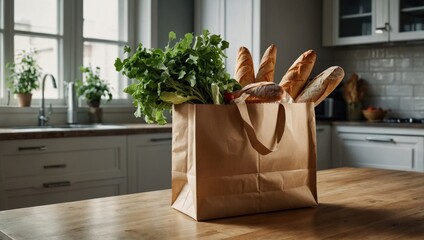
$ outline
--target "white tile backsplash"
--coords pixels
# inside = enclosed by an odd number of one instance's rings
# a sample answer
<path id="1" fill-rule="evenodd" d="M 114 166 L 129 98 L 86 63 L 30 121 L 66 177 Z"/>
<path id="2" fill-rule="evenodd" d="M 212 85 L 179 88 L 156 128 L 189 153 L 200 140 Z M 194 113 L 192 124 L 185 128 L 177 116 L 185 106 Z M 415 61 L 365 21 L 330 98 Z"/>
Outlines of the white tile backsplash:
<path id="1" fill-rule="evenodd" d="M 411 85 L 387 85 L 386 88 L 386 96 L 398 96 L 405 97 L 412 96 L 413 94 L 413 86 Z"/>
<path id="2" fill-rule="evenodd" d="M 406 44 L 408 43 L 396 43 L 396 44 L 384 46 L 377 45 L 350 47 L 335 49 L 334 60 L 335 58 L 335 65 L 339 65 L 345 69 L 346 76 L 345 82 L 353 72 L 357 73 L 360 77 L 368 82 L 369 86 L 369 90 L 363 106 L 371 105 L 391 109 L 389 116 L 398 117 L 411 117 L 424 118 L 424 43 Z"/>

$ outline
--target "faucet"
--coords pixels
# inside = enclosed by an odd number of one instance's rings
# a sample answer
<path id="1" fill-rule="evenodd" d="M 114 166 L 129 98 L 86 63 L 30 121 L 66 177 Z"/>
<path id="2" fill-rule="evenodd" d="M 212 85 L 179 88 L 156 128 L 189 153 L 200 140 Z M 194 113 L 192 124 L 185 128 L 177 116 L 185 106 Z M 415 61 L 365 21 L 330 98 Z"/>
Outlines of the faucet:
<path id="1" fill-rule="evenodd" d="M 53 75 L 51 74 L 45 74 L 42 80 L 41 89 L 42 87 L 42 92 L 41 105 L 39 110 L 38 123 L 39 126 L 46 126 L 44 125 L 48 122 L 48 118 L 49 117 L 45 116 L 45 99 L 44 94 L 45 84 L 45 80 L 50 76 L 52 80 L 53 86 L 55 88 L 57 88 L 56 81 Z M 51 111 L 50 114 L 48 115 L 51 115 Z"/>

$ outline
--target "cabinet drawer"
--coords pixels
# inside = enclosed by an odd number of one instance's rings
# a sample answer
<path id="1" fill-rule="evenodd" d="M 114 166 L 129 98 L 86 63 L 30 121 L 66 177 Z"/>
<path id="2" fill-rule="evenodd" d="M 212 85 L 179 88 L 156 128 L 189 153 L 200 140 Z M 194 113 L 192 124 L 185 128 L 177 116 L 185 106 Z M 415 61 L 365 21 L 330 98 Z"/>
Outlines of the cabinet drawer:
<path id="1" fill-rule="evenodd" d="M 402 170 L 423 171 L 423 137 L 402 136 L 371 134 L 363 134 L 343 133 L 339 135 L 342 146 L 340 160 L 343 166 L 366 167 L 382 168 Z"/>
<path id="2" fill-rule="evenodd" d="M 6 188 L 20 188 L 28 186 L 34 187 L 35 185 L 47 182 L 68 181 L 76 182 L 126 176 L 126 137 L 106 137 L 98 138 L 94 138 L 50 139 L 23 141 L 10 141 L 6 143 L 1 143 L 1 157 L 0 161 L 1 167 L 1 174 Z"/>
<path id="3" fill-rule="evenodd" d="M 51 187 L 39 188 L 28 188 L 8 190 L 3 192 L 4 195 L 3 202 L 0 202 L 0 210 L 34 206 L 57 203 L 103 197 L 119 195 L 127 193 L 126 178 L 119 178 L 115 179 L 104 180 L 76 183 L 74 184 Z"/>

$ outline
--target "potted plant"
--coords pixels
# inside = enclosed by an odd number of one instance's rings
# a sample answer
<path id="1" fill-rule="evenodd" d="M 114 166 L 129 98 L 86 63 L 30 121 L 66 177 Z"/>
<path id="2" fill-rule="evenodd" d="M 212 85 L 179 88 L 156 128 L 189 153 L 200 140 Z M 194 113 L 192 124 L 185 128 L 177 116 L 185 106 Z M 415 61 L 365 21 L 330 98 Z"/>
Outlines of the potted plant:
<path id="1" fill-rule="evenodd" d="M 32 95 L 32 91 L 39 88 L 39 84 L 38 80 L 41 76 L 41 69 L 36 60 L 36 56 L 37 52 L 34 50 L 27 51 L 23 50 L 18 56 L 16 63 L 7 63 L 6 66 L 9 69 L 10 73 L 8 77 L 8 83 L 9 87 L 13 93 L 17 95 L 19 106 L 24 107 L 29 107 L 31 103 Z"/>
<path id="2" fill-rule="evenodd" d="M 94 70 L 91 66 L 85 67 L 81 65 L 80 70 L 83 75 L 83 80 L 77 80 L 75 84 L 76 93 L 79 97 L 83 97 L 87 103 L 90 108 L 90 121 L 93 123 L 102 123 L 102 109 L 100 108 L 100 104 L 103 97 L 110 101 L 112 97 L 108 83 L 100 78 L 100 68 L 96 66 Z"/>

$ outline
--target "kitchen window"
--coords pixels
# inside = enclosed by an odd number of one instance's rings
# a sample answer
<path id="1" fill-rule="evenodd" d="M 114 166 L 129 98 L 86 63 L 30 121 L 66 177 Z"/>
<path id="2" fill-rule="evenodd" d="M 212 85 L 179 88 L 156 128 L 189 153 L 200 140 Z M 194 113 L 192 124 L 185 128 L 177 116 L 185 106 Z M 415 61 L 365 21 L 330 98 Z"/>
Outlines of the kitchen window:
<path id="1" fill-rule="evenodd" d="M 59 64 L 60 60 L 59 50 L 59 46 L 63 40 L 63 35 L 61 29 L 60 13 L 61 5 L 61 1 L 57 0 L 14 0 L 14 51 L 15 61 L 17 55 L 23 51 L 27 51 L 33 49 L 37 51 L 37 61 L 42 69 L 43 74 L 50 73 L 58 80 L 63 78 L 61 73 Z M 45 94 L 46 98 L 55 99 L 59 99 L 59 95 L 60 88 L 56 89 L 52 87 L 45 87 Z M 33 99 L 41 98 L 41 88 L 33 92 Z"/>
<path id="2" fill-rule="evenodd" d="M 127 94 L 124 94 L 122 90 L 126 85 L 121 75 L 113 68 L 116 57 L 123 58 L 123 47 L 128 44 L 128 28 L 123 28 L 120 26 L 128 26 L 128 19 L 126 18 L 128 10 L 128 6 L 127 1 L 117 0 L 84 0 L 83 9 L 83 41 L 84 49 L 83 54 L 84 58 L 83 60 L 84 66 L 90 65 L 100 67 L 102 77 L 109 82 L 112 92 L 114 98 L 127 98 Z M 103 6 L 101 12 L 99 6 Z"/>
<path id="3" fill-rule="evenodd" d="M 0 0 L 0 60 L 1 64 L 0 71 L 0 106 L 6 105 L 8 96 L 5 63 L 12 62 L 22 50 L 37 50 L 37 61 L 43 70 L 43 74 L 50 73 L 54 75 L 58 84 L 58 89 L 53 88 L 50 81 L 46 81 L 45 98 L 55 105 L 65 105 L 66 82 L 73 81 L 81 78 L 80 66 L 87 66 L 100 67 L 101 78 L 106 80 L 110 85 L 113 96 L 112 105 L 128 104 L 130 100 L 122 90 L 128 85 L 128 81 L 115 71 L 114 62 L 117 57 L 123 58 L 123 49 L 125 45 L 133 46 L 133 15 L 131 10 L 134 0 L 75 0 L 71 1 L 61 0 Z M 41 88 L 33 93 L 33 106 L 37 106 L 41 97 Z M 11 106 L 16 105 L 16 101 L 11 94 Z"/>

